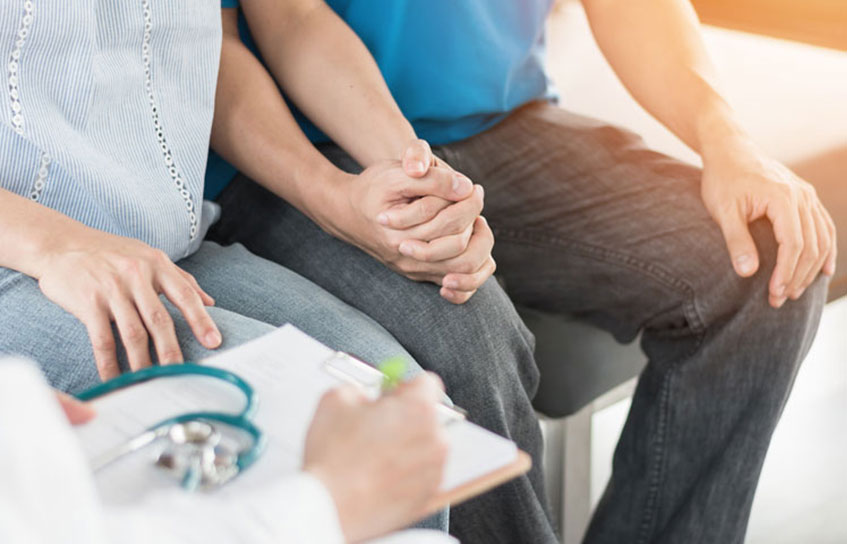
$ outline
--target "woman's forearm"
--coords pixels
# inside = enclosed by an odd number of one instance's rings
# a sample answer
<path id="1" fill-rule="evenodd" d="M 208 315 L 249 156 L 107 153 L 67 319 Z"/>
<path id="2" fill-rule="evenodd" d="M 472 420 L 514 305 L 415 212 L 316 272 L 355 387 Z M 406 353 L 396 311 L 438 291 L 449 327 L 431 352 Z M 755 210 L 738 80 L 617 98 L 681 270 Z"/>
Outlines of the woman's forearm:
<path id="1" fill-rule="evenodd" d="M 37 279 L 40 277 L 46 255 L 56 251 L 60 245 L 66 245 L 85 236 L 90 229 L 84 225 L 54 210 L 4 189 L 0 188 L 0 249 L 0 266 L 16 270 Z"/>
<path id="2" fill-rule="evenodd" d="M 244 13 L 267 66 L 286 93 L 312 121 L 362 165 L 367 166 L 384 159 L 398 159 L 415 134 L 392 97 L 372 56 L 356 34 L 321 0 L 253 0 L 243 3 Z"/>

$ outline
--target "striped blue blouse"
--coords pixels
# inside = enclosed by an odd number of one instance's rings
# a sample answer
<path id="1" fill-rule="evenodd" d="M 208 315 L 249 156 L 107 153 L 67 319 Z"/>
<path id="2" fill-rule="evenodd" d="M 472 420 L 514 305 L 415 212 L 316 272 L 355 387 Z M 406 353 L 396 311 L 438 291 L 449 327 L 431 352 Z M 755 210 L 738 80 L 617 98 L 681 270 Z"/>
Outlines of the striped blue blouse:
<path id="1" fill-rule="evenodd" d="M 3 0 L 0 4 L 0 58 L 3 83 L 0 87 L 0 186 L 56 210 L 97 229 L 141 240 L 168 253 L 175 261 L 197 249 L 207 227 L 202 210 L 203 182 L 213 110 L 221 40 L 219 0 Z"/>

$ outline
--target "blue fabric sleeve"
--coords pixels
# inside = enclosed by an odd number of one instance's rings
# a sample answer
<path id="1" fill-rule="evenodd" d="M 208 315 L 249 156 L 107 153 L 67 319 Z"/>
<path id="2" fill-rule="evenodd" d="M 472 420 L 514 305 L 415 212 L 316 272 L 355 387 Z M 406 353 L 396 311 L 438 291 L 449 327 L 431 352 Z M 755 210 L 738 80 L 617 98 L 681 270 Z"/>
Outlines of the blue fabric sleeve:
<path id="1" fill-rule="evenodd" d="M 221 0 L 221 7 L 224 8 L 235 8 L 239 7 L 240 0 Z"/>

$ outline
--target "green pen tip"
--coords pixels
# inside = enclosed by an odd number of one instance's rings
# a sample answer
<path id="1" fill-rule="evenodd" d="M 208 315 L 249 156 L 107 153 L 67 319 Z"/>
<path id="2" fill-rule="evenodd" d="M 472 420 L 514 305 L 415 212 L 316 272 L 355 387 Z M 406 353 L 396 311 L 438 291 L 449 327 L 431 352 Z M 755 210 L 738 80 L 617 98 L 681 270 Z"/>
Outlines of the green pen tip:
<path id="1" fill-rule="evenodd" d="M 379 370 L 384 374 L 384 388 L 392 388 L 397 386 L 402 380 L 406 373 L 407 367 L 405 359 L 400 356 L 395 356 L 384 361 L 378 365 Z"/>

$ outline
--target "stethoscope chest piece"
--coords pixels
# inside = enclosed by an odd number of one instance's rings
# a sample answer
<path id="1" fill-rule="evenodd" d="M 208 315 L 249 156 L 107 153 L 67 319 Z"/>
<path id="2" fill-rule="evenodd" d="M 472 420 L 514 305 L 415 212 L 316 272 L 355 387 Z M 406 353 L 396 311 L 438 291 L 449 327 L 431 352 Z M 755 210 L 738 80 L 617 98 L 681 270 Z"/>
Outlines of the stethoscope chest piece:
<path id="1" fill-rule="evenodd" d="M 209 422 L 196 420 L 171 424 L 163 434 L 164 446 L 159 454 L 155 465 L 180 479 L 183 488 L 192 491 L 198 489 L 208 490 L 219 487 L 239 473 L 238 456 L 221 443 L 221 433 Z"/>

